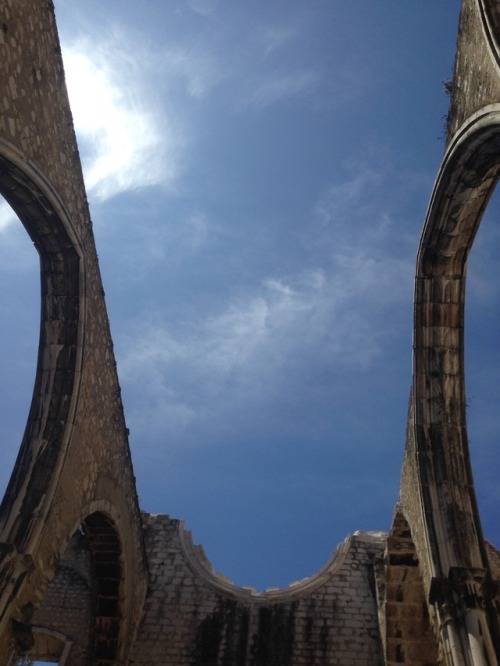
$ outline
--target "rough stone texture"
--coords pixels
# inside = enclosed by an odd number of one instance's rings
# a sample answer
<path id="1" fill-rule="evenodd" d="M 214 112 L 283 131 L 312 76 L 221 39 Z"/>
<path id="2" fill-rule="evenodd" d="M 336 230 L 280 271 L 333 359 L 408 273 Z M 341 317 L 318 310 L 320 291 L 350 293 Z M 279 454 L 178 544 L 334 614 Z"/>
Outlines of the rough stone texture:
<path id="1" fill-rule="evenodd" d="M 500 553 L 483 539 L 469 459 L 465 413 L 463 353 L 464 302 L 466 263 L 483 212 L 500 174 L 500 0 L 463 0 L 445 154 L 434 187 L 417 258 L 415 287 L 414 368 L 400 495 L 390 535 L 357 533 L 345 540 L 319 574 L 286 588 L 258 594 L 214 575 L 200 548 L 195 548 L 180 522 L 162 516 L 140 515 L 100 275 L 67 94 L 51 0 L 0 0 L 0 192 L 16 212 L 40 253 L 42 294 L 41 334 L 34 395 L 20 452 L 0 512 L 0 664 L 16 664 L 21 655 L 56 660 L 63 664 L 191 666 L 300 666 L 404 664 L 415 666 L 496 666 L 500 660 Z"/>
<path id="2" fill-rule="evenodd" d="M 0 0 L 0 191 L 24 224 L 40 254 L 42 291 L 42 324 L 35 389 L 27 426 L 16 465 L 0 510 L 0 624 L 0 662 L 4 664 L 17 636 L 18 648 L 26 648 L 31 639 L 25 627 L 31 620 L 32 609 L 39 605 L 64 550 L 81 522 L 97 512 L 107 518 L 114 527 L 121 549 L 120 598 L 122 620 L 113 658 L 124 659 L 135 631 L 146 586 L 146 576 L 138 506 L 110 334 L 91 225 L 66 90 L 52 3 L 45 0 Z"/>
<path id="3" fill-rule="evenodd" d="M 383 556 L 386 535 L 357 533 L 341 544 L 327 565 L 315 576 L 284 589 L 257 594 L 253 590 L 237 588 L 222 577 L 214 575 L 200 548 L 193 547 L 189 533 L 184 531 L 182 523 L 164 516 L 144 515 L 144 530 L 150 577 L 150 586 L 144 608 L 144 614 L 137 640 L 131 653 L 130 664 L 145 666 L 149 664 L 166 664 L 212 666 L 280 666 L 373 665 L 382 663 L 373 564 L 374 558 Z"/>
<path id="4" fill-rule="evenodd" d="M 35 611 L 31 624 L 40 631 L 34 631 L 35 643 L 34 651 L 39 657 L 50 656 L 61 657 L 69 640 L 68 649 L 73 666 L 85 666 L 90 655 L 89 644 L 93 617 L 92 600 L 91 555 L 88 540 L 80 529 L 73 537 L 68 546 L 65 555 L 56 568 L 56 575 L 49 585 L 40 607 Z M 65 637 L 65 641 L 57 641 L 49 655 L 43 646 L 43 638 L 48 630 Z"/>
<path id="5" fill-rule="evenodd" d="M 499 3 L 495 0 L 463 0 L 461 9 L 454 72 L 452 83 L 452 94 L 448 117 L 448 142 L 458 132 L 462 125 L 476 113 L 490 105 L 498 102 L 498 79 L 500 22 Z"/>
<path id="6" fill-rule="evenodd" d="M 412 664 L 436 664 L 438 655 L 438 647 L 430 622 L 418 560 L 408 524 L 402 515 L 397 511 L 387 541 L 384 565 L 383 592 L 380 596 L 383 601 L 382 610 L 383 643 L 385 648 L 385 663 L 389 666 L 399 663 Z"/>
<path id="7" fill-rule="evenodd" d="M 469 457 L 466 424 L 463 355 L 465 282 L 467 259 L 483 213 L 500 174 L 500 85 L 498 55 L 498 3 L 484 0 L 463 0 L 448 126 L 448 143 L 431 198 L 417 257 L 414 320 L 414 371 L 399 509 L 410 527 L 420 567 L 429 616 L 438 637 L 441 663 L 497 663 L 500 649 L 498 612 L 498 600 L 479 518 Z"/>

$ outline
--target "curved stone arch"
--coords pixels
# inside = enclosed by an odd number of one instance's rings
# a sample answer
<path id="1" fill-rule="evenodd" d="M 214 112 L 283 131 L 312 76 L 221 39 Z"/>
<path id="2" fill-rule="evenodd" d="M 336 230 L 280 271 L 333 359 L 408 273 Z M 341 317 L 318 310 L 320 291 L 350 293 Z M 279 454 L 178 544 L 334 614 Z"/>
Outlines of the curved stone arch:
<path id="1" fill-rule="evenodd" d="M 432 576 L 447 576 L 451 567 L 485 567 L 485 557 L 467 444 L 463 356 L 464 352 L 464 309 L 466 262 L 483 213 L 496 184 L 500 171 L 500 105 L 493 105 L 476 114 L 455 136 L 447 151 L 433 191 L 418 253 L 415 287 L 413 408 L 416 453 L 419 467 L 421 499 L 429 549 L 429 569 Z"/>
<path id="2" fill-rule="evenodd" d="M 41 320 L 37 367 L 33 395 L 24 435 L 13 472 L 0 508 L 0 524 L 2 528 L 2 540 L 13 544 L 18 551 L 22 551 L 28 542 L 43 525 L 43 517 L 49 506 L 60 472 L 72 431 L 73 417 L 78 401 L 83 351 L 85 277 L 84 257 L 79 240 L 63 203 L 50 183 L 38 169 L 16 148 L 0 139 L 0 192 L 15 212 L 31 238 L 40 256 L 41 290 Z"/>
<path id="3" fill-rule="evenodd" d="M 39 657 L 43 657 L 44 659 L 57 658 L 59 666 L 64 666 L 72 646 L 72 641 L 63 633 L 43 627 L 39 627 L 33 626 L 33 633 L 35 640 L 35 648 L 31 651 Z M 37 647 L 37 641 L 39 644 L 41 638 L 45 639 L 44 643 L 48 643 L 55 647 L 54 653 L 43 654 Z"/>

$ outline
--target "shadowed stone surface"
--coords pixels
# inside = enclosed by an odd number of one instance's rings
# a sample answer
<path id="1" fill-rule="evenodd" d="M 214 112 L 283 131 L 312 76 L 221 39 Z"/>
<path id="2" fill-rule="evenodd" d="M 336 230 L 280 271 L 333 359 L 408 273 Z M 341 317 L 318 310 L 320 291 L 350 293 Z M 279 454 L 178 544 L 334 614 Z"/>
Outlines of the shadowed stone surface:
<path id="1" fill-rule="evenodd" d="M 42 301 L 40 344 L 34 392 L 23 441 L 0 511 L 0 664 L 18 664 L 21 658 L 57 661 L 68 665 L 251 666 L 345 666 L 406 665 L 494 666 L 500 662 L 500 553 L 483 540 L 469 459 L 465 414 L 463 352 L 465 274 L 468 254 L 500 170 L 500 2 L 496 0 L 463 0 L 445 153 L 432 195 L 417 258 L 415 287 L 414 368 L 400 495 L 390 533 L 355 533 L 343 542 L 320 572 L 283 590 L 256 591 L 238 588 L 212 570 L 200 547 L 195 547 L 181 522 L 162 515 L 140 514 L 99 268 L 66 89 L 52 3 L 48 0 L 0 0 L 0 192 L 20 218 L 40 254 Z"/>

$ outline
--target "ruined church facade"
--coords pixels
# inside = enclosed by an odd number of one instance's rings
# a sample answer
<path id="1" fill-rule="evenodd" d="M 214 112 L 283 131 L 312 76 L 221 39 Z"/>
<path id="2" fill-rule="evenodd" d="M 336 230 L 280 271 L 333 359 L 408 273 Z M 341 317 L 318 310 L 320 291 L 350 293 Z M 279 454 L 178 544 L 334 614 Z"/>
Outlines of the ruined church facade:
<path id="1" fill-rule="evenodd" d="M 38 661 L 76 666 L 147 666 L 359 666 L 394 665 L 496 666 L 500 661 L 500 553 L 483 539 L 468 453 L 464 395 L 463 336 L 466 261 L 483 212 L 494 189 L 500 167 L 500 2 L 496 0 L 463 0 L 444 156 L 436 179 L 417 256 L 414 304 L 414 365 L 400 493 L 389 533 L 352 533 L 317 574 L 287 588 L 260 593 L 236 587 L 212 571 L 200 547 L 194 546 L 181 521 L 142 513 L 139 509 L 113 350 L 89 212 L 65 83 L 52 0 L 0 0 L 0 192 L 17 214 L 40 255 L 42 299 L 40 337 L 35 388 L 24 437 L 0 511 L 0 663 L 11 666 Z"/>

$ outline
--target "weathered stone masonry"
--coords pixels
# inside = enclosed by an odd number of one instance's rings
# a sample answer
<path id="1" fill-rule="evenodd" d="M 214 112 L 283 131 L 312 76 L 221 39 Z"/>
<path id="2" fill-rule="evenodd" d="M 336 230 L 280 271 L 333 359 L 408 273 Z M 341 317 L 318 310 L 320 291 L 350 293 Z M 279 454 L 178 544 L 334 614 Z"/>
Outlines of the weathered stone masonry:
<path id="1" fill-rule="evenodd" d="M 233 664 L 237 666 L 270 666 L 346 664 L 353 663 L 363 666 L 381 662 L 375 583 L 373 561 L 383 555 L 385 535 L 356 534 L 348 538 L 338 549 L 328 564 L 315 576 L 284 589 L 257 594 L 251 589 L 237 588 L 223 578 L 213 574 L 200 549 L 193 547 L 189 533 L 184 531 L 182 523 L 164 516 L 147 516 L 143 519 L 151 588 L 144 607 L 144 616 L 136 643 L 131 653 L 130 664 L 142 665 L 156 663 L 179 664 Z M 353 643 L 356 647 L 355 659 L 352 650 Z"/>
<path id="2" fill-rule="evenodd" d="M 95 557 L 104 557 L 105 546 L 98 543 L 99 522 L 109 522 L 120 545 L 118 574 L 120 607 L 114 615 L 120 627 L 113 627 L 108 640 L 103 640 L 98 627 L 93 637 L 92 658 L 124 661 L 136 628 L 146 586 L 146 572 L 137 500 L 110 334 L 92 231 L 66 89 L 52 3 L 45 0 L 1 0 L 0 13 L 0 191 L 24 224 L 40 255 L 42 294 L 42 322 L 35 390 L 25 433 L 15 468 L 0 510 L 0 636 L 0 663 L 5 664 L 14 647 L 27 649 L 33 610 L 40 604 L 58 562 L 79 525 L 86 522 L 96 548 Z M 104 584 L 104 578 L 97 573 L 96 585 Z"/>
<path id="3" fill-rule="evenodd" d="M 469 459 L 465 413 L 463 343 L 466 261 L 483 212 L 497 181 L 500 167 L 500 0 L 463 0 L 450 107 L 446 150 L 431 198 L 417 257 L 414 326 L 414 367 L 401 488 L 390 533 L 355 533 L 342 543 L 320 573 L 281 590 L 256 591 L 238 588 L 212 571 L 200 547 L 195 547 L 180 521 L 139 511 L 110 333 L 90 219 L 66 89 L 52 2 L 48 0 L 0 0 L 0 192 L 18 215 L 40 254 L 42 298 L 41 332 L 35 389 L 21 448 L 0 512 L 0 664 L 14 664 L 26 657 L 70 665 L 249 666 L 340 666 L 397 665 L 498 666 L 500 659 L 500 553 L 483 539 Z"/>

